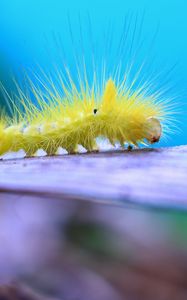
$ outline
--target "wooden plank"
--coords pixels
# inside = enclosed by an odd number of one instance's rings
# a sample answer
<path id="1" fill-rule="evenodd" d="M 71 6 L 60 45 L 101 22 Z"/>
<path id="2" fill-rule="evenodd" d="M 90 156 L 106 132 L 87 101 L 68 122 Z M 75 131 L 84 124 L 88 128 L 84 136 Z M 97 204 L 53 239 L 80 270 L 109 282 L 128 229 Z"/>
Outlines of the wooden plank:
<path id="1" fill-rule="evenodd" d="M 22 159 L 2 160 L 0 163 L 0 197 L 4 197 L 5 193 L 11 193 L 21 195 L 41 196 L 45 197 L 65 199 L 75 199 L 108 203 L 120 205 L 131 204 L 146 205 L 161 208 L 170 208 L 187 209 L 187 146 L 182 146 L 178 147 L 153 149 L 145 149 L 135 150 L 131 152 L 123 151 L 111 151 L 100 153 L 87 154 L 67 155 L 48 157 L 41 157 Z"/>

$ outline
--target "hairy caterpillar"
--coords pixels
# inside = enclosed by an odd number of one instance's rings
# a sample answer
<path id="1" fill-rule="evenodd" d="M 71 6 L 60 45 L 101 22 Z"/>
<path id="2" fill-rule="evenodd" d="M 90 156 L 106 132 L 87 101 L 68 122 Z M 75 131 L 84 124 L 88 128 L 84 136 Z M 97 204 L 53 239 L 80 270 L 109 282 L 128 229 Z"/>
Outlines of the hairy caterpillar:
<path id="1" fill-rule="evenodd" d="M 161 134 L 162 121 L 164 121 L 167 105 L 163 103 L 157 102 L 152 98 L 144 98 L 140 91 L 136 91 L 131 95 L 129 90 L 124 90 L 124 86 L 117 87 L 111 78 L 106 83 L 103 95 L 94 95 L 94 90 L 84 92 L 80 95 L 74 85 L 70 99 L 64 99 L 61 101 L 58 97 L 52 101 L 48 103 L 40 101 L 40 109 L 30 102 L 26 103 L 26 110 L 24 114 L 19 113 L 19 122 L 11 120 L 1 122 L 0 137 L 0 154 L 10 151 L 17 151 L 23 148 L 27 156 L 33 156 L 38 149 L 42 149 L 46 151 L 48 155 L 55 155 L 59 146 L 65 149 L 70 153 L 75 153 L 77 145 L 81 145 L 88 151 L 93 151 L 97 150 L 95 139 L 100 136 L 108 139 L 113 146 L 118 141 L 123 147 L 125 143 L 138 146 L 138 143 L 144 143 L 144 139 L 150 143 L 154 143 L 159 141 Z"/>
<path id="2" fill-rule="evenodd" d="M 164 100 L 157 91 L 151 92 L 151 85 L 144 83 L 134 88 L 135 78 L 131 84 L 128 84 L 128 71 L 120 82 L 116 77 L 109 76 L 108 79 L 102 78 L 102 87 L 101 89 L 95 77 L 91 85 L 88 82 L 85 69 L 84 71 L 84 79 L 79 78 L 79 90 L 67 70 L 68 78 L 68 84 L 62 75 L 58 74 L 58 83 L 63 91 L 63 95 L 59 90 L 51 78 L 46 76 L 49 86 L 38 78 L 37 79 L 43 87 L 36 86 L 33 82 L 29 80 L 32 95 L 35 99 L 35 104 L 18 86 L 19 98 L 18 105 L 10 99 L 13 104 L 14 114 L 12 118 L 2 116 L 0 124 L 0 155 L 10 151 L 16 152 L 21 149 L 25 150 L 26 156 L 34 156 L 38 149 L 43 149 L 48 155 L 52 155 L 56 154 L 59 147 L 63 148 L 69 153 L 76 153 L 78 144 L 82 146 L 89 152 L 98 151 L 96 140 L 99 137 L 106 138 L 113 146 L 117 141 L 123 148 L 127 143 L 130 147 L 142 144 L 150 143 L 152 144 L 158 142 L 163 132 L 166 130 L 171 118 L 172 110 L 171 112 L 172 105 L 168 99 Z"/>

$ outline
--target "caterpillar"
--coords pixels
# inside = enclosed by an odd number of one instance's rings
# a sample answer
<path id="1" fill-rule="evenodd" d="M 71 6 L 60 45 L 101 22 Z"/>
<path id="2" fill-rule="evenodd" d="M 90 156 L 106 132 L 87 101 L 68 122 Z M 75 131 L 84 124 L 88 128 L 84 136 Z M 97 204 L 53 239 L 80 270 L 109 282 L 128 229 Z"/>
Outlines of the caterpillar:
<path id="1" fill-rule="evenodd" d="M 101 137 L 106 138 L 113 146 L 118 141 L 123 148 L 126 143 L 137 146 L 146 141 L 150 143 L 158 142 L 161 136 L 163 126 L 167 110 L 167 103 L 161 103 L 156 101 L 151 97 L 145 98 L 139 89 L 130 95 L 130 90 L 125 90 L 124 85 L 116 86 L 113 80 L 109 79 L 106 83 L 104 93 L 100 96 L 94 93 L 93 88 L 86 92 L 79 93 L 74 85 L 71 93 L 67 91 L 69 96 L 62 101 L 59 95 L 53 95 L 52 100 L 47 103 L 45 101 L 39 100 L 39 108 L 31 102 L 24 102 L 25 114 L 18 110 L 19 121 L 12 119 L 1 121 L 0 136 L 0 155 L 9 151 L 16 151 L 23 149 L 27 156 L 33 156 L 38 149 L 43 149 L 49 155 L 54 155 L 59 147 L 65 148 L 67 152 L 71 154 L 77 152 L 77 145 L 82 145 L 88 152 L 97 151 L 96 137 Z M 35 94 L 38 99 L 41 94 Z"/>
<path id="2" fill-rule="evenodd" d="M 144 145 L 158 143 L 164 132 L 168 131 L 168 125 L 172 120 L 171 115 L 173 114 L 171 101 L 160 96 L 160 92 L 155 90 L 151 91 L 152 86 L 149 82 L 140 84 L 135 87 L 136 78 L 129 84 L 128 71 L 124 74 L 122 80 L 117 80 L 117 76 L 101 77 L 102 85 L 101 88 L 96 79 L 95 72 L 91 85 L 88 80 L 84 65 L 84 79 L 79 78 L 79 89 L 67 69 L 68 81 L 58 72 L 58 83 L 54 82 L 53 79 L 45 74 L 48 84 L 44 82 L 36 76 L 37 82 L 42 86 L 38 86 L 29 79 L 28 84 L 31 91 L 32 97 L 30 97 L 18 87 L 18 95 L 19 101 L 15 101 L 8 95 L 10 101 L 14 112 L 12 117 L 2 116 L 0 122 L 0 155 L 11 151 L 16 152 L 23 148 L 27 157 L 34 156 L 38 149 L 43 149 L 49 155 L 55 155 L 60 147 L 64 149 L 70 154 L 76 153 L 79 145 L 85 148 L 87 152 L 99 151 L 96 141 L 98 137 L 105 138 L 113 147 L 117 142 L 123 147 L 127 146 L 129 150 L 133 147 L 137 147 L 142 144 Z M 61 91 L 57 88 L 60 84 Z"/>

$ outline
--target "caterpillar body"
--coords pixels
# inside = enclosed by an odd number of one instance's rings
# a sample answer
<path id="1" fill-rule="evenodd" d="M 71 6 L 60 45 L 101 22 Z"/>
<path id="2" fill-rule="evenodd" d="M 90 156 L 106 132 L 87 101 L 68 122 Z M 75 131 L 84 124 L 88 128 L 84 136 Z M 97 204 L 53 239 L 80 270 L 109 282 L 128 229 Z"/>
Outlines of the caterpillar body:
<path id="1" fill-rule="evenodd" d="M 102 93 L 97 92 L 93 85 L 92 88 L 81 89 L 81 92 L 76 89 L 75 85 L 71 82 L 71 92 L 64 87 L 66 96 L 62 99 L 55 88 L 54 92 L 47 89 L 49 101 L 44 101 L 41 90 L 38 90 L 32 86 L 32 91 L 39 103 L 34 104 L 20 91 L 21 102 L 25 109 L 24 113 L 15 105 L 15 110 L 17 117 L 10 119 L 4 117 L 1 122 L 0 129 L 0 155 L 10 151 L 16 151 L 23 149 L 27 156 L 34 156 L 38 149 L 43 149 L 48 155 L 52 155 L 56 154 L 59 147 L 65 148 L 68 153 L 76 153 L 78 145 L 81 145 L 89 152 L 98 150 L 96 142 L 97 137 L 105 138 L 113 145 L 118 141 L 123 148 L 126 143 L 137 146 L 142 143 L 154 143 L 159 141 L 167 119 L 169 106 L 168 102 L 160 101 L 154 96 L 145 96 L 144 89 L 140 88 L 133 92 L 122 83 L 117 85 L 110 77 L 105 83 Z"/>

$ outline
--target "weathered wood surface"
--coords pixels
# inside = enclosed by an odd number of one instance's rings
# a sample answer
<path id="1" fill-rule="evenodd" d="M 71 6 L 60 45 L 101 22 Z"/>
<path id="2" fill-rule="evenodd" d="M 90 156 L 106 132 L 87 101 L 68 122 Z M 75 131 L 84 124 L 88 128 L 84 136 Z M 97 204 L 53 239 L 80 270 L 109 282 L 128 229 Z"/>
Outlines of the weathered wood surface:
<path id="1" fill-rule="evenodd" d="M 5 194 L 12 194 L 38 196 L 65 199 L 75 199 L 117 204 L 138 204 L 166 208 L 182 208 L 187 209 L 187 146 L 182 146 L 178 147 L 154 149 L 149 149 L 135 150 L 131 152 L 123 151 L 112 151 L 101 153 L 70 155 L 65 155 L 61 156 L 6 160 L 0 161 L 0 198 L 5 196 Z"/>

